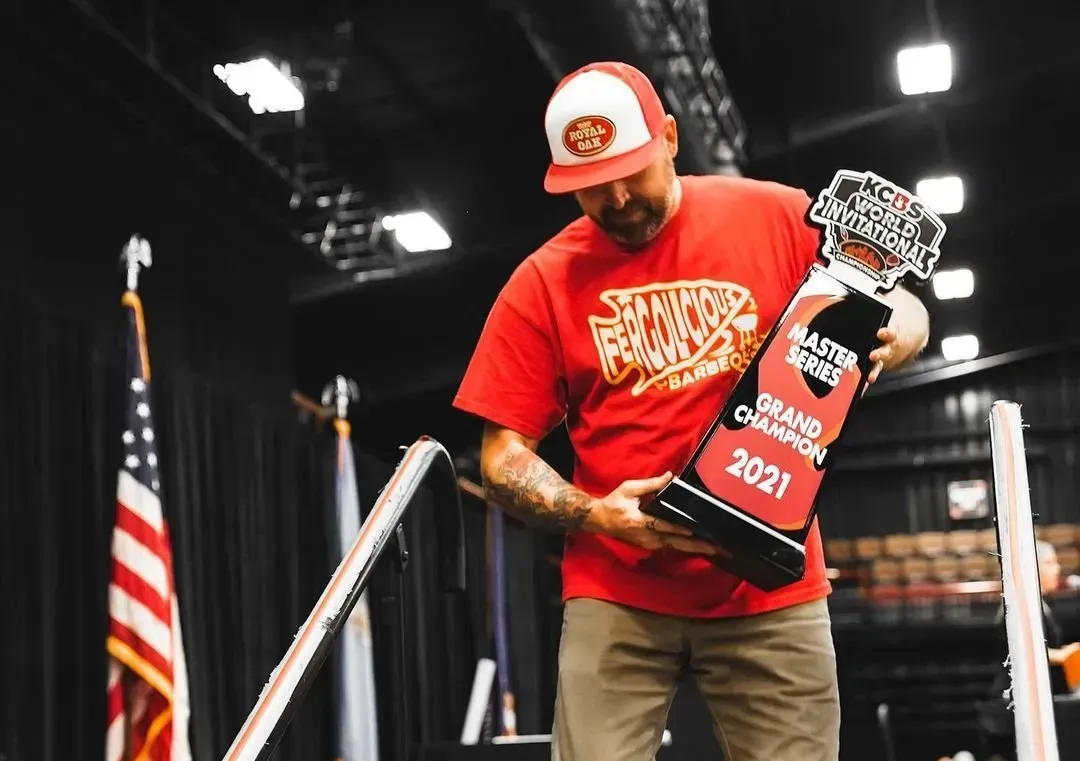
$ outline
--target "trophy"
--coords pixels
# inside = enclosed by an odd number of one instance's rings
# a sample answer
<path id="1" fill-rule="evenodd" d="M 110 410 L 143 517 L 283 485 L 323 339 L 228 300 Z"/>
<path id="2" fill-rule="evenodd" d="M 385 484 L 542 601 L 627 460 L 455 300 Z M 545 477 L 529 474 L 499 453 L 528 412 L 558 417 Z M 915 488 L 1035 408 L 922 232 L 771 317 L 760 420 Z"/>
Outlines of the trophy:
<path id="1" fill-rule="evenodd" d="M 934 270 L 945 228 L 939 216 L 917 197 L 874 173 L 840 170 L 812 204 L 807 218 L 825 229 L 820 254 L 829 264 L 814 263 L 748 366 L 686 466 L 643 510 L 689 529 L 718 546 L 715 564 L 767 592 L 800 580 L 805 574 L 806 540 L 816 516 L 816 498 L 837 453 L 854 406 L 862 395 L 870 368 L 868 356 L 880 343 L 875 334 L 890 321 L 892 309 L 876 292 L 890 290 L 905 274 L 926 281 Z"/>

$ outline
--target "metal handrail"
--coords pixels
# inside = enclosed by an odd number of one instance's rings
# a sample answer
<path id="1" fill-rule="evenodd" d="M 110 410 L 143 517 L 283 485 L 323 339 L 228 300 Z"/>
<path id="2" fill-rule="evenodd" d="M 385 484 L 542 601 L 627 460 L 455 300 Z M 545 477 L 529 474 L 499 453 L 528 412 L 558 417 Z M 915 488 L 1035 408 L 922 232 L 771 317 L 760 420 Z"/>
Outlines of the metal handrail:
<path id="1" fill-rule="evenodd" d="M 1019 404 L 1000 400 L 993 403 L 990 413 L 990 434 L 993 456 L 995 522 L 1001 559 L 1005 628 L 1007 637 L 1011 697 L 1016 736 L 1016 757 L 1021 761 L 1059 761 L 1053 698 L 1050 679 L 1038 561 L 1023 437 L 1023 426 Z"/>
<path id="2" fill-rule="evenodd" d="M 256 703 L 223 759 L 227 761 L 263 761 L 270 758 L 304 696 L 330 652 L 336 638 L 369 582 L 373 569 L 399 528 L 405 513 L 428 471 L 434 467 L 441 477 L 446 491 L 454 495 L 456 510 L 435 509 L 436 530 L 447 591 L 460 592 L 465 590 L 465 550 L 463 517 L 454 464 L 447 450 L 435 440 L 424 436 L 407 448 L 401 461 L 379 496 L 352 545 L 333 574 L 322 594 L 282 659 L 271 674 Z"/>

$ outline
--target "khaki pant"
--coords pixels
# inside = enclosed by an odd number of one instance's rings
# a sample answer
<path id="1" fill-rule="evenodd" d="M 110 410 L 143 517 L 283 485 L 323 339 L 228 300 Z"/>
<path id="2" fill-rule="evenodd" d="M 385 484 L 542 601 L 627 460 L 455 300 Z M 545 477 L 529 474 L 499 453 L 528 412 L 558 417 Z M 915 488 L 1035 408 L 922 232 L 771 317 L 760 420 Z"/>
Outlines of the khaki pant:
<path id="1" fill-rule="evenodd" d="M 559 656 L 559 673 L 553 732 L 553 761 L 650 761 L 658 749 L 679 675 L 684 669 L 694 676 L 708 705 L 726 761 L 838 761 L 840 716 L 835 657 L 827 606 L 824 600 L 760 615 L 720 620 L 687 619 L 663 616 L 592 599 L 574 599 L 566 602 Z"/>

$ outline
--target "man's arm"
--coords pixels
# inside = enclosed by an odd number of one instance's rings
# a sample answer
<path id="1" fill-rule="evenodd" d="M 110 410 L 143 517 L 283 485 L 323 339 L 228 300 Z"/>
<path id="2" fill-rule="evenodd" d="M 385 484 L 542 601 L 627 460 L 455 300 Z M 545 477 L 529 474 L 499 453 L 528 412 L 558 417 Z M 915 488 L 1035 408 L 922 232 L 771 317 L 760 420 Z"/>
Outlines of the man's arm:
<path id="1" fill-rule="evenodd" d="M 508 429 L 488 424 L 484 431 L 481 454 L 481 470 L 485 487 L 491 499 L 527 523 L 558 531 L 575 531 L 581 528 L 593 509 L 593 500 L 589 495 L 568 483 L 536 453 L 538 440 L 529 438 Z"/>
<path id="2" fill-rule="evenodd" d="M 712 544 L 692 537 L 689 530 L 645 514 L 640 509 L 642 498 L 658 492 L 672 480 L 671 472 L 652 478 L 625 481 L 604 498 L 595 498 L 567 482 L 535 452 L 539 441 L 490 423 L 485 426 L 481 455 L 481 471 L 488 498 L 526 523 L 556 531 L 572 532 L 582 530 L 610 535 L 632 544 L 652 550 L 668 547 L 685 552 L 709 555 L 718 552 Z"/>
<path id="3" fill-rule="evenodd" d="M 889 303 L 893 310 L 888 326 L 880 330 L 876 336 L 883 344 L 871 353 L 869 358 L 872 364 L 872 368 L 868 378 L 869 383 L 875 382 L 882 371 L 898 369 L 915 359 L 927 347 L 929 336 L 929 315 L 924 305 L 915 295 L 898 284 L 889 292 L 883 295 L 883 299 Z"/>

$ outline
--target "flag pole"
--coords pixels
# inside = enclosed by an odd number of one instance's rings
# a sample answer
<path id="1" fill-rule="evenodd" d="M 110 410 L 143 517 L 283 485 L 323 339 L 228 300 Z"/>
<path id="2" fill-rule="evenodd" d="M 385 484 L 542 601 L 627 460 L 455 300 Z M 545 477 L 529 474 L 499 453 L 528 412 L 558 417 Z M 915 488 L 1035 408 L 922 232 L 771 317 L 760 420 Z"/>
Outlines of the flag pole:
<path id="1" fill-rule="evenodd" d="M 122 758 L 129 750 L 132 740 L 131 706 L 125 683 L 124 665 L 112 655 L 108 637 L 106 651 L 108 657 L 107 702 L 106 761 Z M 139 315 L 137 289 L 141 266 L 149 267 L 152 261 L 149 242 L 133 234 L 122 250 L 121 261 L 126 273 L 126 290 L 121 300 L 126 306 L 130 301 Z M 139 343 L 144 378 L 148 377 L 149 369 L 142 346 L 144 339 L 140 329 L 136 338 Z M 141 328 L 142 321 L 140 316 L 138 323 Z"/>
<path id="2" fill-rule="evenodd" d="M 129 757 L 190 761 L 191 755 L 188 732 L 190 700 L 169 530 L 161 502 L 158 466 L 150 392 L 150 366 L 142 304 L 137 291 L 141 269 L 152 265 L 150 243 L 134 233 L 122 250 L 121 261 L 127 280 L 121 303 L 129 310 L 127 408 L 123 440 L 125 453 L 117 475 L 116 510 L 112 534 L 108 596 L 109 633 L 105 641 L 109 659 L 106 698 L 105 761 L 117 761 Z M 144 688 L 136 712 L 128 688 L 141 681 Z"/>
<path id="3" fill-rule="evenodd" d="M 141 267 L 149 268 L 152 264 L 152 254 L 149 242 L 133 233 L 123 250 L 122 259 L 126 266 L 127 290 L 134 293 L 138 291 L 138 280 Z"/>
<path id="4" fill-rule="evenodd" d="M 360 392 L 358 384 L 354 380 L 348 379 L 341 375 L 337 375 L 331 382 L 324 387 L 321 401 L 324 409 L 330 408 L 334 410 L 336 415 L 336 420 L 348 421 L 348 407 L 351 402 L 360 402 Z"/>
<path id="5" fill-rule="evenodd" d="M 395 672 L 391 680 L 395 687 L 394 720 L 396 757 L 408 758 L 410 754 L 412 726 L 407 644 L 406 629 L 407 622 L 404 574 L 408 559 L 403 522 L 399 521 L 393 529 L 389 542 L 396 545 L 396 552 L 393 552 L 397 594 L 397 657 L 393 659 Z M 323 390 L 322 403 L 325 408 L 335 409 L 337 416 L 335 423 L 340 436 L 343 429 L 342 422 L 350 401 L 359 401 L 361 396 L 359 387 L 356 382 L 339 375 Z M 369 750 L 362 755 L 365 760 L 375 761 L 375 751 Z M 367 609 L 366 594 L 358 601 L 358 606 Z M 356 717 L 342 717 L 345 722 Z M 353 761 L 348 758 L 339 758 L 339 761 Z M 347 552 L 348 546 L 342 545 L 342 550 Z M 370 621 L 370 612 L 366 614 Z"/>
<path id="6" fill-rule="evenodd" d="M 371 615 L 367 591 L 363 590 L 341 633 L 338 657 L 338 716 L 336 758 L 340 761 L 378 761 L 379 749 Z M 350 403 L 360 400 L 360 387 L 352 380 L 338 374 L 322 391 L 322 408 L 334 411 L 334 425 L 338 439 L 336 466 L 336 561 L 340 561 L 348 552 L 362 525 L 362 513 L 359 501 L 348 411 Z"/>
<path id="7" fill-rule="evenodd" d="M 124 247 L 121 258 L 126 268 L 126 290 L 122 297 L 122 303 L 133 310 L 136 325 L 137 343 L 144 382 L 149 382 L 151 374 L 147 344 L 144 315 L 141 300 L 138 294 L 138 281 L 141 269 L 153 265 L 150 242 L 134 233 Z"/>

